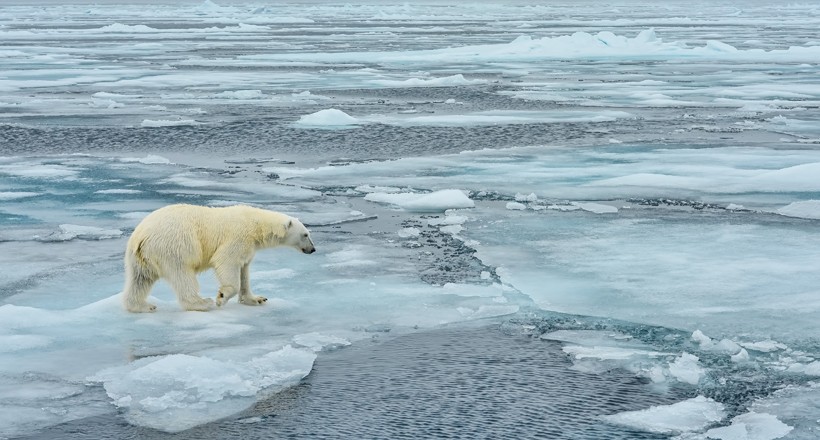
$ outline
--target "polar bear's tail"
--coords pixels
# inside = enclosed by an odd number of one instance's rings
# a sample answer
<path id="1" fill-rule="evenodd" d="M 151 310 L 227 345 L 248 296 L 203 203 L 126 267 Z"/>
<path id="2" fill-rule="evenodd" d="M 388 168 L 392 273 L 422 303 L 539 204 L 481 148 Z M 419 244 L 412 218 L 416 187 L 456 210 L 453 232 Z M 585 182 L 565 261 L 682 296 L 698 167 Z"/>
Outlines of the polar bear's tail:
<path id="1" fill-rule="evenodd" d="M 149 266 L 143 257 L 141 250 L 142 241 L 135 246 L 129 245 L 126 251 L 124 260 L 125 272 L 125 284 L 123 292 L 123 300 L 125 308 L 131 312 L 150 312 L 155 310 L 156 306 L 148 303 L 147 299 L 150 293 L 152 287 L 159 277 Z"/>

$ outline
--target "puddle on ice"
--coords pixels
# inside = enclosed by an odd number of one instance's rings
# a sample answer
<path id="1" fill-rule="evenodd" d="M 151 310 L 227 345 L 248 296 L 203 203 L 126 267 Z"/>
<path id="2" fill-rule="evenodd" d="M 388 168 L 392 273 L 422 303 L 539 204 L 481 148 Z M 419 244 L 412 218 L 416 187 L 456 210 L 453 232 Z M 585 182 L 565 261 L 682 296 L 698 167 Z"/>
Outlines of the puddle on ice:
<path id="1" fill-rule="evenodd" d="M 818 151 L 818 9 L 815 5 L 647 3 L 588 8 L 573 3 L 357 4 L 299 3 L 266 6 L 206 1 L 198 4 L 116 5 L 106 1 L 80 7 L 44 0 L 49 6 L 7 5 L 0 13 L 0 151 L 0 438 L 168 438 L 276 437 L 359 438 L 443 437 L 653 439 L 816 439 L 820 428 L 818 323 L 820 158 Z M 319 252 L 309 256 L 282 249 L 259 252 L 250 273 L 255 291 L 271 300 L 255 309 L 232 303 L 211 313 L 183 313 L 163 281 L 152 291 L 158 312 L 135 316 L 121 310 L 122 254 L 128 235 L 146 213 L 173 202 L 223 206 L 242 202 L 295 215 L 310 227 Z M 214 276 L 199 277 L 204 296 L 216 294 Z"/>

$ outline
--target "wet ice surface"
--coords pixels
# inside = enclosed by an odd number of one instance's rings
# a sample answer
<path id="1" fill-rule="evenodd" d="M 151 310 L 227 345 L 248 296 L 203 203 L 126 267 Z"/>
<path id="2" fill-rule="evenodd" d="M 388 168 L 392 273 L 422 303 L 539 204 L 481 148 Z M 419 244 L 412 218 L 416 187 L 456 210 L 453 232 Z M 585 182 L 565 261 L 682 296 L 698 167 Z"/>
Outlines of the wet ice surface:
<path id="1" fill-rule="evenodd" d="M 185 4 L 0 7 L 0 351 L 0 437 L 165 436 L 210 437 L 227 430 L 244 436 L 299 435 L 307 424 L 316 436 L 354 437 L 382 425 L 372 436 L 531 436 L 613 438 L 817 438 L 820 413 L 816 378 L 820 375 L 818 271 L 820 200 L 818 40 L 820 9 L 810 4 L 703 4 L 536 5 L 511 2 L 465 4 L 220 4 L 209 2 Z M 297 215 L 311 228 L 318 253 L 308 256 L 281 249 L 259 253 L 251 273 L 255 293 L 272 298 L 265 307 L 249 308 L 233 303 L 207 314 L 181 312 L 166 284 L 154 289 L 157 314 L 131 315 L 121 310 L 122 252 L 132 228 L 152 210 L 175 201 L 220 206 L 244 202 Z M 460 413 L 461 398 L 473 403 L 472 424 L 446 416 L 431 423 L 425 398 Z M 205 297 L 218 290 L 211 274 L 200 277 Z M 338 406 L 339 394 L 350 408 L 371 408 L 358 418 Z M 554 402 L 579 397 L 568 409 Z M 459 392 L 435 394 L 448 385 Z"/>

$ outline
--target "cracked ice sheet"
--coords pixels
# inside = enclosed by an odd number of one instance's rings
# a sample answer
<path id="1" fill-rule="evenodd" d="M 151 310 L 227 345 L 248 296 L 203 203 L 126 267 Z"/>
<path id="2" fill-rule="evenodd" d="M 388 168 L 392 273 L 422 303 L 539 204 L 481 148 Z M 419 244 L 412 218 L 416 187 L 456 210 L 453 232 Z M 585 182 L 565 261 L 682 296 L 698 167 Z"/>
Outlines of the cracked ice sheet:
<path id="1" fill-rule="evenodd" d="M 295 188 L 286 204 L 272 204 L 270 198 L 279 194 L 276 184 L 252 179 L 232 179 L 208 172 L 187 173 L 186 167 L 154 156 L 124 163 L 120 159 L 68 156 L 43 158 L 57 171 L 33 175 L 16 171 L 36 166 L 40 158 L 3 159 L 4 169 L 14 171 L 1 175 L 3 185 L 15 188 L 40 187 L 43 195 L 10 199 L 3 205 L 5 242 L 1 243 L 4 287 L 0 317 L 0 412 L 17 416 L 3 420 L 1 435 L 13 435 L 53 424 L 112 411 L 113 406 L 98 404 L 103 391 L 131 422 L 172 432 L 239 412 L 266 394 L 296 382 L 310 371 L 314 352 L 378 335 L 383 338 L 444 324 L 516 313 L 519 305 L 507 302 L 504 289 L 496 285 L 483 286 L 456 284 L 434 287 L 420 281 L 407 250 L 367 236 L 357 238 L 314 229 L 314 238 L 322 250 L 310 257 L 287 250 L 271 250 L 258 253 L 251 273 L 254 291 L 271 299 L 264 307 L 248 307 L 233 303 L 209 313 L 183 313 L 165 282 L 157 283 L 152 295 L 160 310 L 153 314 L 128 314 L 122 310 L 118 293 L 122 286 L 122 255 L 127 235 L 145 213 L 182 195 L 188 201 L 221 205 L 230 201 L 214 200 L 212 191 L 191 195 L 189 188 L 218 189 L 219 195 L 230 194 L 235 201 L 283 209 L 321 226 L 379 219 L 375 214 L 358 211 L 343 203 L 327 206 L 316 198 L 317 191 Z M 214 297 L 217 287 L 211 273 L 200 276 L 203 295 Z M 145 390 L 145 383 L 162 382 L 164 386 Z M 232 371 L 230 379 L 217 375 L 215 371 Z M 50 236 L 54 239 L 37 241 L 33 235 Z M 198 373 L 189 379 L 183 372 L 190 370 Z M 159 366 L 169 367 L 167 373 L 159 373 Z"/>

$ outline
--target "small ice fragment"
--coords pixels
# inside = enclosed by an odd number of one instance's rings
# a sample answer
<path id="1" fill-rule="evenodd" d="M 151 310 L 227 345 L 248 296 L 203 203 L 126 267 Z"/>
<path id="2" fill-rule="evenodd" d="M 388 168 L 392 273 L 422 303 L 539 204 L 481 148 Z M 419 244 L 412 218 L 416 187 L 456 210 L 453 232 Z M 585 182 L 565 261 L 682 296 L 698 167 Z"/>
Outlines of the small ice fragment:
<path id="1" fill-rule="evenodd" d="M 788 347 L 786 345 L 772 340 L 767 340 L 751 343 L 741 343 L 740 345 L 749 350 L 767 353 L 786 349 Z"/>
<path id="2" fill-rule="evenodd" d="M 196 125 L 200 124 L 193 120 L 188 119 L 170 120 L 152 120 L 146 119 L 141 122 L 141 127 L 149 128 L 172 127 L 187 126 Z"/>
<path id="3" fill-rule="evenodd" d="M 417 228 L 409 227 L 411 228 L 404 228 L 398 231 L 398 233 L 399 237 L 404 238 L 418 237 L 420 235 L 421 231 Z"/>
<path id="4" fill-rule="evenodd" d="M 698 357 L 688 353 L 683 353 L 682 355 L 669 365 L 669 372 L 677 379 L 682 382 L 688 383 L 693 385 L 697 385 L 706 372 L 698 363 Z"/>
<path id="5" fill-rule="evenodd" d="M 590 202 L 572 202 L 572 206 L 573 205 L 583 210 L 594 213 L 598 214 L 611 213 L 617 213 L 619 209 L 613 206 Z"/>
<path id="6" fill-rule="evenodd" d="M 535 193 L 531 193 L 527 195 L 520 193 L 516 193 L 515 197 L 515 201 L 520 202 L 534 202 L 538 199 L 536 194 Z"/>
<path id="7" fill-rule="evenodd" d="M 750 357 L 746 349 L 741 349 L 737 354 L 733 355 L 730 357 L 733 363 L 741 363 L 749 361 Z"/>
<path id="8" fill-rule="evenodd" d="M 511 210 L 526 210 L 526 205 L 522 203 L 516 202 L 508 202 L 506 205 L 506 209 Z"/>

